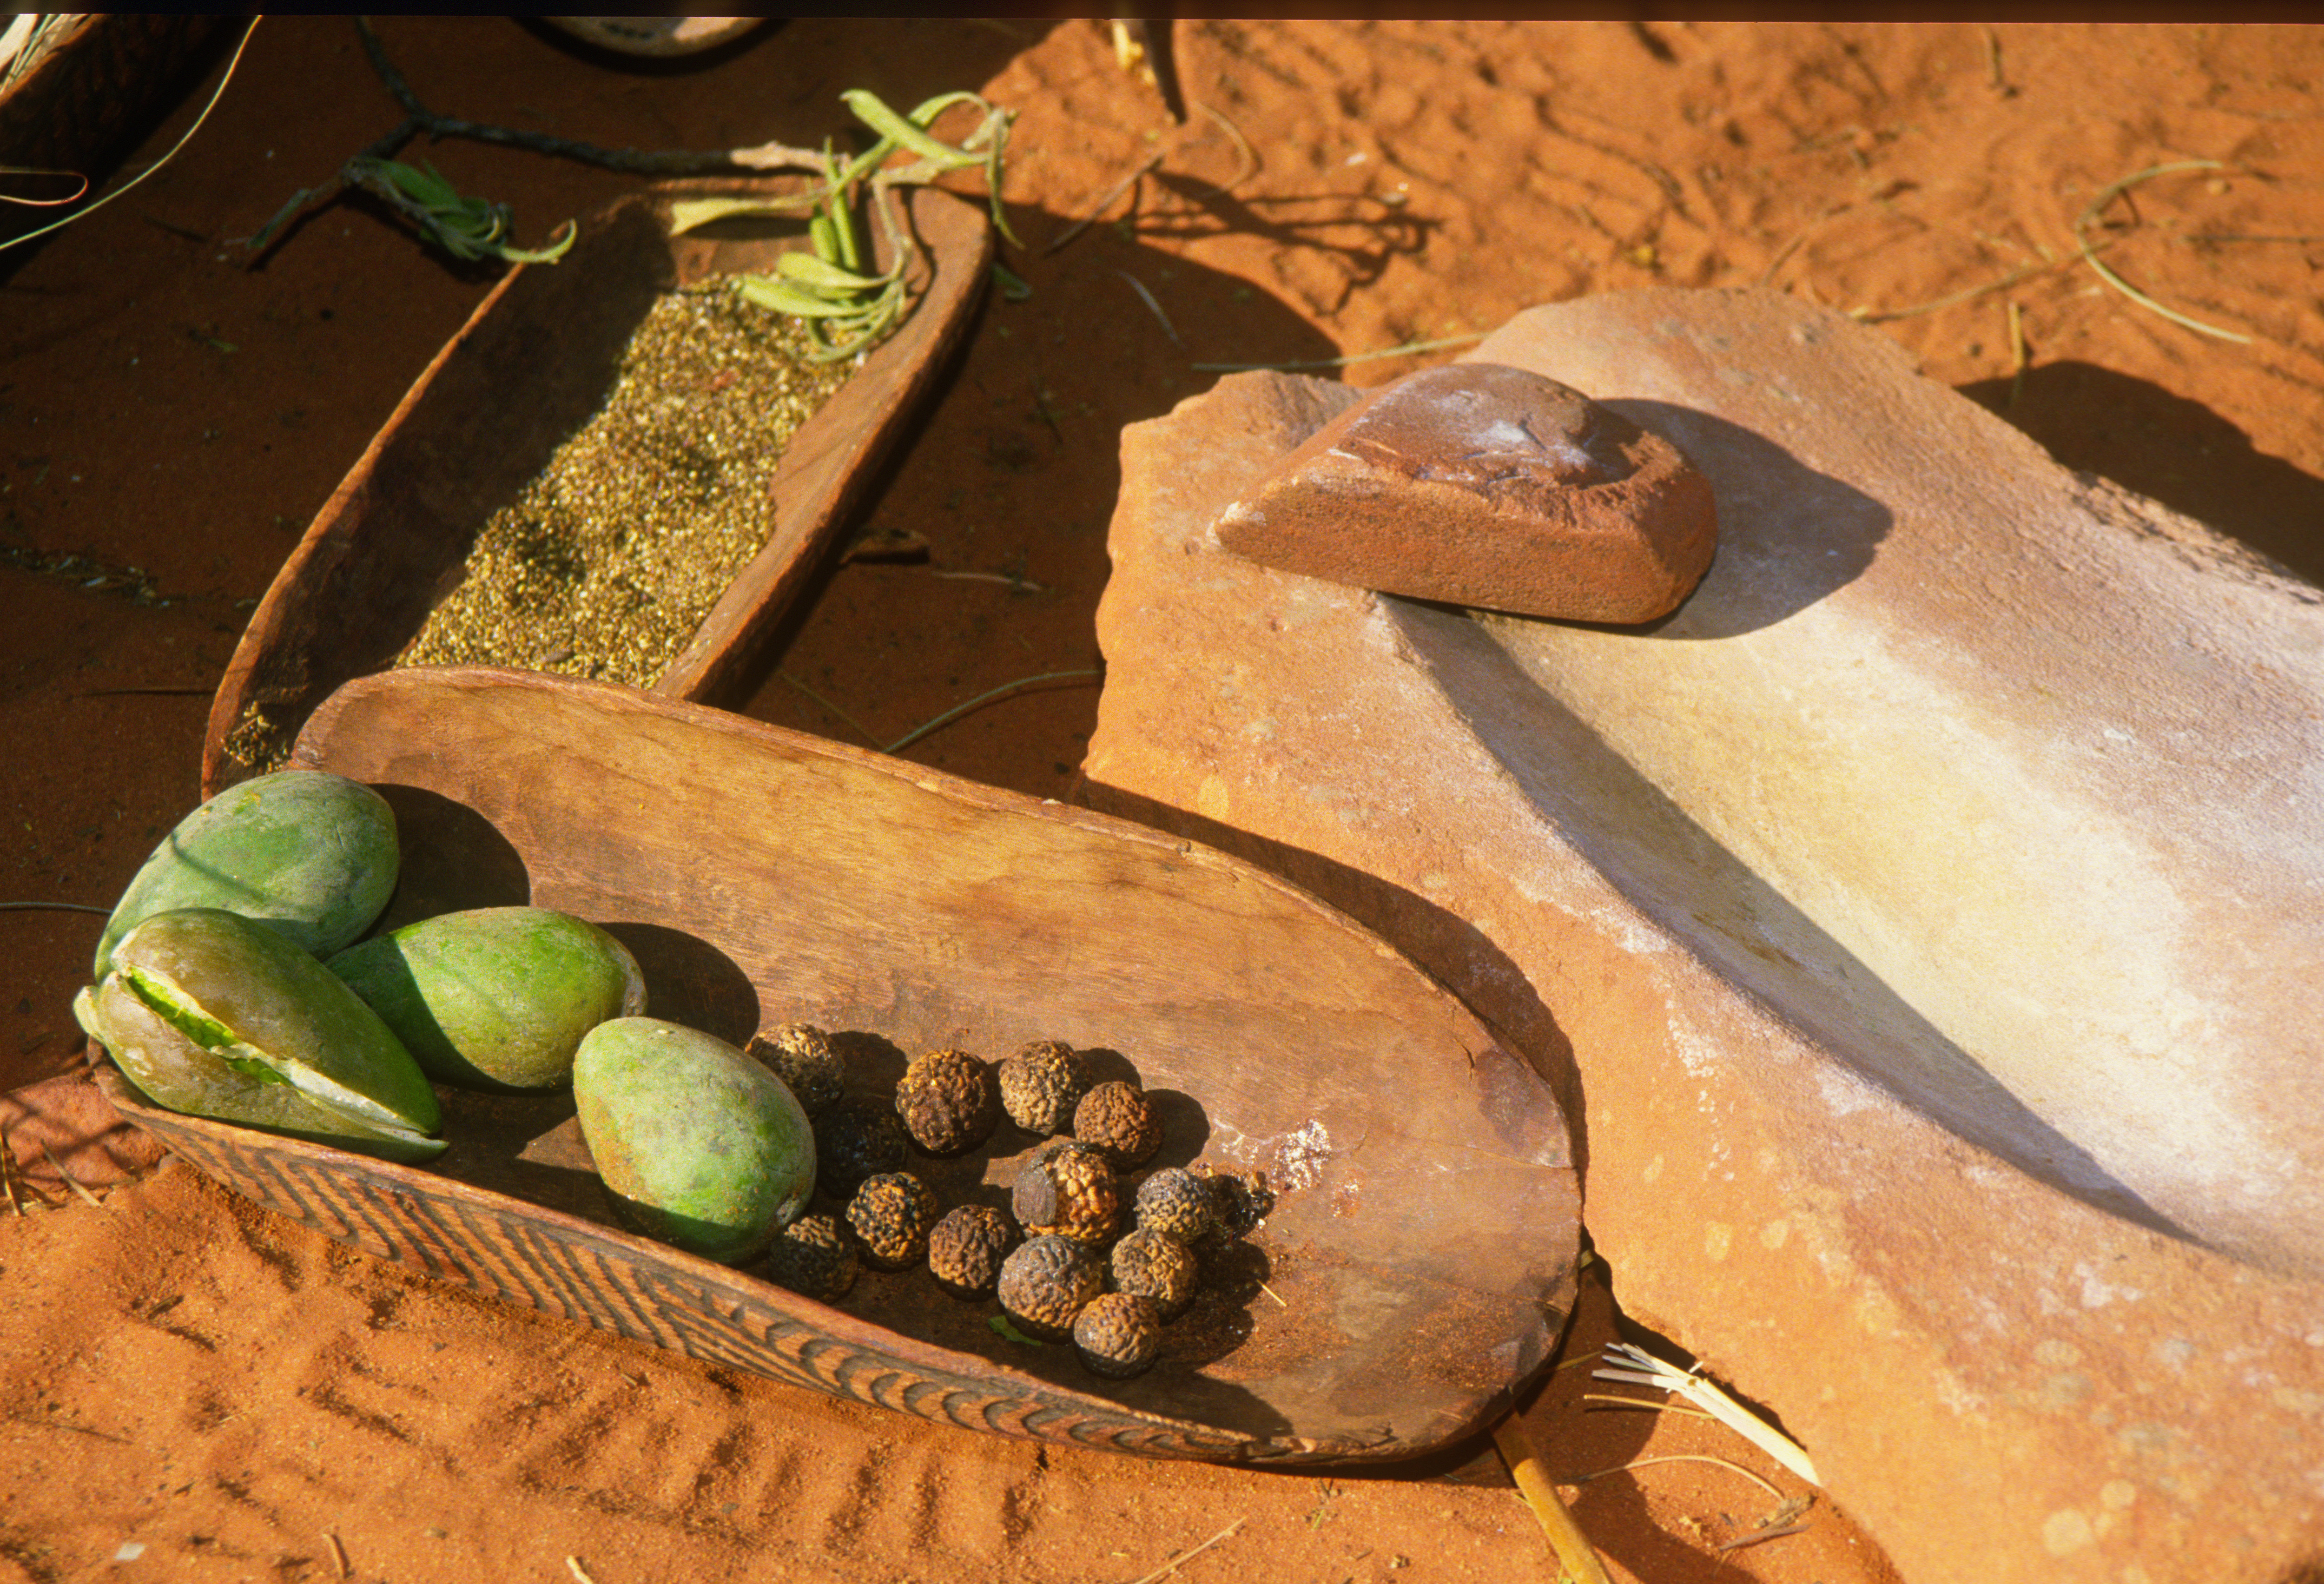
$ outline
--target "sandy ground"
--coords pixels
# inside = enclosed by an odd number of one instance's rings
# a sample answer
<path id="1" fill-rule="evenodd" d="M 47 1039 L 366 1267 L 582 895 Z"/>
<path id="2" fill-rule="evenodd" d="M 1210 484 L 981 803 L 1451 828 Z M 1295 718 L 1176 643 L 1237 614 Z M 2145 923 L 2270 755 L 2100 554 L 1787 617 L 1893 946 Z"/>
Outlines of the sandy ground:
<path id="1" fill-rule="evenodd" d="M 1014 677 L 1092 667 L 1119 429 L 1209 385 L 1216 364 L 1308 363 L 1480 333 L 1532 303 L 1646 284 L 1772 284 L 1880 323 L 1937 378 L 1997 409 L 2061 457 L 2209 521 L 2313 579 L 2324 574 L 2324 32 L 2291 27 L 1185 23 L 1176 37 L 1193 119 L 1179 129 L 1091 23 L 796 21 L 693 67 L 625 71 L 511 22 L 386 21 L 386 43 L 435 108 L 617 146 L 712 148 L 843 131 L 842 89 L 867 86 L 896 104 L 967 86 L 1020 110 L 1006 190 L 1028 300 L 988 303 L 955 371 L 860 524 L 925 536 L 926 565 L 834 565 L 808 594 L 748 713 L 875 746 Z M 1556 1576 L 1545 1542 L 1486 1447 L 1389 1471 L 1274 1474 L 1038 1450 L 803 1395 L 436 1287 L 238 1202 L 172 1161 L 81 1203 L 38 1150 L 43 1137 L 91 1178 L 137 1153 L 90 1113 L 14 1128 L 35 1210 L 0 1219 L 0 1579 L 595 1579 L 762 1578 L 1112 1579 L 1472 1579 Z M 362 203 L 318 210 L 255 270 L 233 243 L 398 119 L 344 21 L 265 22 L 216 113 L 175 162 L 124 199 L 0 267 L 0 609 L 5 900 L 107 905 L 157 838 L 192 805 L 207 702 L 251 607 L 341 474 L 493 276 L 442 263 Z M 1586 1370 L 1560 1368 L 1525 1416 L 1618 1578 L 1840 1583 L 1888 1577 L 1874 1543 L 1819 1501 L 1800 1533 L 1729 1551 L 1781 1503 L 1707 1454 L 1802 1488 L 1715 1424 L 1582 1404 Z M 80 1059 L 67 1003 L 84 976 L 97 920 L 55 911 L 0 911 L 0 1091 L 72 1073 Z M 907 757 L 1040 796 L 1069 796 L 1097 694 L 1084 683 L 1022 693 L 927 738 Z M 461 189 L 510 201 L 528 241 L 631 189 L 632 180 L 515 151 L 449 143 L 424 151 Z M 1587 1289 L 1565 1360 L 1605 1341 L 1617 1324 L 1600 1268 Z M 2076 257 L 2086 238 L 2123 279 L 2210 335 L 2131 300 Z M 191 123 L 206 83 L 124 167 L 142 170 Z M 1365 384 L 1452 355 L 1452 348 L 1345 364 Z M 1161 160 L 1067 246 L 1051 244 L 1153 154 Z"/>

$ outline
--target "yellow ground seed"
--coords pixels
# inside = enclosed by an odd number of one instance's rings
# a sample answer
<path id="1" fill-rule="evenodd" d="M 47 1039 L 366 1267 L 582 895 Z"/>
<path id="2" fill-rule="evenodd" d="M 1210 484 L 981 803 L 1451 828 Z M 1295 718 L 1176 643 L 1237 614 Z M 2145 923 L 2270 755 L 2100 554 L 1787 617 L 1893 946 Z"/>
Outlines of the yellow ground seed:
<path id="1" fill-rule="evenodd" d="M 632 337 L 604 406 L 557 449 L 542 472 L 480 530 L 461 584 L 438 607 L 395 665 L 494 664 L 651 686 L 690 639 L 736 575 L 762 548 L 774 523 L 773 478 L 788 439 L 845 379 L 848 366 L 808 363 L 809 341 L 800 322 L 747 302 L 722 278 L 660 296 Z"/>

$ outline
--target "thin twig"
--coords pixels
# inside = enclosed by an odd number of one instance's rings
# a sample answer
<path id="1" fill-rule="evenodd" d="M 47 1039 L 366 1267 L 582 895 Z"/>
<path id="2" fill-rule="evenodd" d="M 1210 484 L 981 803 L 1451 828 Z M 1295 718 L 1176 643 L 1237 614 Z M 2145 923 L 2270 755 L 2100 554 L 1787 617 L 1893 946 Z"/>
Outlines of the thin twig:
<path id="1" fill-rule="evenodd" d="M 1262 1282 L 1259 1284 L 1263 1292 L 1281 1307 L 1288 1309 L 1289 1305 L 1269 1285 Z"/>
<path id="2" fill-rule="evenodd" d="M 945 579 L 983 581 L 1009 586 L 1014 592 L 1047 593 L 1047 587 L 1022 576 L 1002 574 L 930 567 L 922 569 L 928 576 Z"/>
<path id="3" fill-rule="evenodd" d="M 80 185 L 73 194 L 48 199 L 32 198 L 0 193 L 0 201 L 26 207 L 57 207 L 70 205 L 87 195 L 91 183 L 86 174 L 78 171 L 58 169 L 29 167 L 0 166 L 0 174 L 14 176 L 59 176 L 77 180 Z"/>
<path id="4" fill-rule="evenodd" d="M 1610 1395 L 1584 1393 L 1580 1396 L 1579 1401 L 1617 1404 L 1625 1407 L 1691 1416 L 1718 1422 L 1715 1416 L 1698 1409 L 1684 1407 L 1674 1403 L 1665 1402 L 1660 1403 Z"/>
<path id="5" fill-rule="evenodd" d="M 113 909 L 64 902 L 35 901 L 0 902 L 0 910 L 64 910 L 86 912 L 109 916 Z"/>
<path id="6" fill-rule="evenodd" d="M 77 1180 L 58 1158 L 44 1138 L 40 1142 L 42 1154 L 68 1187 L 78 1197 L 92 1207 L 103 1209 L 106 1203 Z"/>
<path id="7" fill-rule="evenodd" d="M 2098 258 L 2087 235 L 2086 228 L 2114 198 L 2135 185 L 2162 175 L 2224 168 L 2218 161 L 2200 160 L 2163 163 L 2127 176 L 2108 186 L 2075 221 L 2074 231 L 2081 256 L 2105 281 L 2134 302 L 2178 325 L 2199 333 L 2239 345 L 2250 345 L 2253 336 L 2203 322 L 2167 307 L 2131 285 Z"/>
<path id="8" fill-rule="evenodd" d="M 1260 160 L 1240 130 L 1220 111 L 1206 103 L 1195 101 L 1194 106 L 1225 131 L 1237 148 L 1241 163 L 1237 174 L 1225 184 L 1213 186 L 1204 197 L 1230 195 L 1261 170 Z"/>
<path id="9" fill-rule="evenodd" d="M 1334 367 L 1438 350 L 1472 344 L 1486 338 L 1492 332 L 1479 332 L 1431 340 L 1411 341 L 1392 347 L 1325 359 L 1255 364 L 1194 363 L 1190 367 L 1204 372 L 1236 372 L 1277 371 Z"/>
<path id="10" fill-rule="evenodd" d="M 943 714 L 885 747 L 881 751 L 894 754 L 961 716 L 1014 690 L 1045 681 L 1102 677 L 1102 671 L 1093 668 L 1041 674 L 1020 678 L 984 693 Z"/>
<path id="11" fill-rule="evenodd" d="M 596 1584 L 576 1556 L 568 1555 L 566 1559 L 566 1564 L 578 1584 Z"/>
<path id="12" fill-rule="evenodd" d="M 804 682 L 786 672 L 778 670 L 777 677 L 852 727 L 868 742 L 876 748 L 880 741 L 879 736 L 850 714 L 835 703 L 826 698 Z"/>
<path id="13" fill-rule="evenodd" d="M 1089 209 L 1084 217 L 1076 222 L 1047 244 L 1045 253 L 1053 253 L 1060 250 L 1099 220 L 1116 199 L 1162 162 L 1166 152 L 1157 150 L 1107 190 Z"/>
<path id="14" fill-rule="evenodd" d="M 1492 1437 L 1520 1494 L 1536 1517 L 1565 1571 L 1581 1584 L 1611 1584 L 1593 1545 L 1558 1496 L 1529 1440 L 1514 1414 L 1493 1427 Z"/>
<path id="15" fill-rule="evenodd" d="M 2021 394 L 2024 377 L 2029 363 L 2029 354 L 2024 333 L 2022 309 L 2014 299 L 2007 304 L 2007 325 L 2012 357 L 2012 382 L 2007 404 L 2010 409 L 2015 409 Z"/>
<path id="16" fill-rule="evenodd" d="M 1159 1569 L 1137 1580 L 1134 1584 L 1157 1584 L 1194 1556 L 1229 1539 L 1243 1526 L 1248 1519 L 1239 1518 L 1209 1540 L 1176 1557 Z"/>
<path id="17" fill-rule="evenodd" d="M 1125 271 L 1116 272 L 1129 283 L 1159 322 L 1174 344 L 1183 347 L 1183 341 L 1157 299 L 1146 286 L 1134 276 Z"/>
<path id="18" fill-rule="evenodd" d="M 0 1190 L 5 1190 L 8 1202 L 19 1219 L 26 1218 L 27 1213 L 16 1193 L 16 1173 L 13 1148 L 4 1128 L 0 1128 Z"/>
<path id="19" fill-rule="evenodd" d="M 1888 323 L 1935 312 L 2007 288 L 2028 277 L 2057 267 L 2055 262 L 2042 262 L 2024 265 L 1996 280 L 1928 301 L 1900 309 L 1881 311 L 1860 309 L 1851 310 L 1849 317 L 1868 324 Z"/>
<path id="20" fill-rule="evenodd" d="M 1810 1525 L 1803 1524 L 1797 1524 L 1786 1527 L 1762 1531 L 1738 1537 L 1723 1543 L 1714 1548 L 1716 1552 L 1722 1553 L 1752 1546 L 1762 1543 L 1806 1532 Z"/>
<path id="21" fill-rule="evenodd" d="M 351 1577 L 353 1571 L 347 1553 L 335 1531 L 326 1530 L 324 1533 L 331 1547 L 334 1556 L 338 1578 L 345 1579 Z"/>
<path id="22" fill-rule="evenodd" d="M 1829 207 L 1802 226 L 1794 235 L 1778 251 L 1765 269 L 1757 284 L 1763 287 L 1770 285 L 1778 271 L 1817 228 L 1828 221 L 1856 207 L 1858 200 L 1849 200 Z"/>
<path id="23" fill-rule="evenodd" d="M 1624 1464 L 1580 1477 L 1575 1483 L 1585 1484 L 1608 1476 L 1655 1464 L 1680 1461 L 1702 1462 L 1724 1468 L 1750 1480 L 1780 1501 L 1783 1495 L 1778 1488 L 1760 1476 L 1729 1460 L 1708 1454 L 1670 1454 L 1634 1460 Z"/>
<path id="24" fill-rule="evenodd" d="M 822 170 L 820 152 L 774 143 L 718 152 L 610 150 L 578 141 L 478 124 L 434 113 L 426 107 L 392 61 L 368 23 L 359 17 L 355 20 L 366 53 L 383 85 L 420 130 L 436 138 L 452 137 L 515 147 L 634 174 L 677 175 L 720 173 L 739 168 Z"/>

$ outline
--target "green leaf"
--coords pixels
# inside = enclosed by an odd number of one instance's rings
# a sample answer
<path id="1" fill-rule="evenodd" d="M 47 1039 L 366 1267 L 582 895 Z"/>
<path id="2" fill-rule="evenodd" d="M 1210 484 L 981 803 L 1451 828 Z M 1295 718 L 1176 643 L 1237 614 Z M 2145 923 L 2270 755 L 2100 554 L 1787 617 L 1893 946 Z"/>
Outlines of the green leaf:
<path id="1" fill-rule="evenodd" d="M 846 197 L 843 191 L 835 190 L 828 197 L 823 210 L 835 246 L 831 253 L 818 253 L 832 262 L 851 271 L 860 271 L 864 263 L 859 238 Z"/>
<path id="2" fill-rule="evenodd" d="M 894 277 L 892 273 L 876 277 L 861 275 L 809 253 L 785 253 L 777 259 L 778 274 L 819 291 L 866 291 L 877 290 Z"/>
<path id="3" fill-rule="evenodd" d="M 456 206 L 460 196 L 430 163 L 422 170 L 394 161 L 378 161 L 383 176 L 400 191 L 415 201 L 435 207 Z"/>
<path id="4" fill-rule="evenodd" d="M 806 318 L 817 319 L 843 318 L 861 312 L 861 304 L 828 301 L 779 279 L 762 275 L 743 275 L 737 279 L 737 288 L 747 299 L 759 306 Z"/>
<path id="5" fill-rule="evenodd" d="M 923 102 L 908 114 L 910 122 L 920 128 L 927 128 L 943 111 L 956 104 L 970 103 L 989 110 L 989 105 L 977 94 L 964 89 L 936 96 Z"/>
<path id="6" fill-rule="evenodd" d="M 1024 1333 L 1012 1324 L 1003 1313 L 991 1316 L 988 1322 L 989 1327 L 1005 1339 L 1020 1344 L 1039 1347 L 1052 1345 Z"/>
<path id="7" fill-rule="evenodd" d="M 981 157 L 963 152 L 941 142 L 908 119 L 899 115 L 866 89 L 850 89 L 840 97 L 856 116 L 881 134 L 883 142 L 904 148 L 942 167 L 957 169 L 982 162 Z"/>
<path id="8" fill-rule="evenodd" d="M 738 216 L 789 214 L 811 206 L 819 200 L 819 194 L 808 193 L 785 198 L 748 198 L 728 197 L 674 199 L 669 206 L 669 229 L 672 235 L 682 235 L 715 221 Z"/>
<path id="9" fill-rule="evenodd" d="M 577 238 L 577 224 L 569 218 L 560 229 L 561 240 L 554 237 L 548 245 L 537 250 L 525 250 L 502 244 L 493 250 L 505 261 L 517 263 L 555 263 L 568 252 Z"/>

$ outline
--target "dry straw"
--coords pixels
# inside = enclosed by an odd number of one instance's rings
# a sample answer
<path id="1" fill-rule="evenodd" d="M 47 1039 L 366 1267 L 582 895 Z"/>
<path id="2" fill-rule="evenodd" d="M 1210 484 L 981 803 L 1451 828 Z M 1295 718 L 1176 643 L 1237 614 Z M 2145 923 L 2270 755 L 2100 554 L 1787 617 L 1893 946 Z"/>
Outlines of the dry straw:
<path id="1" fill-rule="evenodd" d="M 1682 1370 L 1631 1345 L 1617 1343 L 1605 1349 L 1605 1357 L 1625 1368 L 1595 1369 L 1593 1378 L 1658 1388 L 1682 1395 L 1757 1446 L 1800 1478 L 1820 1487 L 1821 1480 L 1803 1449 L 1694 1370 Z"/>

